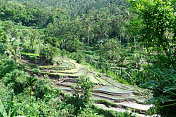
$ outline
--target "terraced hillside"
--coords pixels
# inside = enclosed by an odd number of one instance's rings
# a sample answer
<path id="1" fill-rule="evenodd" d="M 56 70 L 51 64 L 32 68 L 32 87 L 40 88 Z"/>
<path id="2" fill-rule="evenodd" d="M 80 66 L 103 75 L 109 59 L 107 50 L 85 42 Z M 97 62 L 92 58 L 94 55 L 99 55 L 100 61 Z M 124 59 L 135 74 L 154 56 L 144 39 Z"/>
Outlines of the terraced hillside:
<path id="1" fill-rule="evenodd" d="M 80 76 L 87 77 L 89 77 L 91 81 L 95 84 L 93 95 L 95 105 L 99 107 L 99 108 L 103 108 L 109 110 L 120 111 L 118 112 L 130 111 L 138 115 L 139 116 L 144 116 L 145 112 L 152 106 L 150 105 L 146 105 L 145 102 L 147 99 L 147 97 L 142 95 L 145 91 L 137 87 L 130 86 L 125 84 L 118 83 L 113 81 L 112 78 L 107 77 L 106 75 L 95 71 L 89 68 L 88 66 L 79 64 L 75 61 L 71 59 L 67 58 L 59 57 L 57 58 L 60 62 L 56 65 L 41 64 L 36 59 L 35 64 L 30 62 L 31 61 L 27 59 L 23 59 L 22 63 L 25 65 L 27 71 L 29 72 L 33 72 L 35 71 L 38 75 L 42 76 L 44 75 L 48 75 L 54 83 L 56 87 L 71 94 L 72 93 L 72 89 L 71 87 L 76 84 Z M 100 100 L 104 100 L 109 101 L 115 103 L 116 106 L 112 107 L 108 107 Z"/>

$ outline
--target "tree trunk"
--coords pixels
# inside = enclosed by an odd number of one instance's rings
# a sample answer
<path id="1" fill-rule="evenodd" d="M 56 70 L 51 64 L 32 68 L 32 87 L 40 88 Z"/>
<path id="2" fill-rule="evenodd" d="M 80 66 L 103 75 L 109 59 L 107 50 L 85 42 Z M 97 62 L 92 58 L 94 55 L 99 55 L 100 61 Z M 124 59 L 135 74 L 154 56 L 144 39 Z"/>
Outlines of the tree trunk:
<path id="1" fill-rule="evenodd" d="M 123 74 L 123 68 L 122 70 L 123 66 L 123 62 L 122 60 L 121 69 L 121 79 Z"/>
<path id="2" fill-rule="evenodd" d="M 89 27 L 88 29 L 88 46 L 89 44 L 90 37 L 89 32 Z"/>
<path id="3" fill-rule="evenodd" d="M 135 49 L 136 51 L 136 40 L 134 35 L 134 39 Z"/>
<path id="4" fill-rule="evenodd" d="M 121 33 L 120 35 L 120 46 L 122 42 L 121 39 Z"/>

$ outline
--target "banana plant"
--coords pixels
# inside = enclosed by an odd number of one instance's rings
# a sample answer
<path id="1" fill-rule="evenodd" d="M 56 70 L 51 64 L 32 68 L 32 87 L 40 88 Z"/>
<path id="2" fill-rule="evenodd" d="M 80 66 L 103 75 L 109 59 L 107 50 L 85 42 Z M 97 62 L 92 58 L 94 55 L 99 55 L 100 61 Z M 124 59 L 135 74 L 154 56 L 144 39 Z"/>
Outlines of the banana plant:
<path id="1" fill-rule="evenodd" d="M 0 117 L 3 116 L 4 117 L 8 117 L 6 111 L 6 110 L 2 101 L 1 100 L 0 98 Z"/>

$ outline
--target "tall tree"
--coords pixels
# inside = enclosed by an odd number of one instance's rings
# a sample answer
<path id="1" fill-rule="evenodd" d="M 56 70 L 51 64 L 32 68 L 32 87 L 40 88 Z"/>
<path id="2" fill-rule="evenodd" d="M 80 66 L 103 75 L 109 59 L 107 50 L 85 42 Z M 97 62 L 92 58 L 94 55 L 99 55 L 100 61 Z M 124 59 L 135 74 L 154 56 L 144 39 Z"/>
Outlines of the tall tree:
<path id="1" fill-rule="evenodd" d="M 172 59 L 173 52 L 173 48 L 170 43 L 171 41 L 175 41 L 173 36 L 168 34 L 172 33 L 173 28 L 175 28 L 174 25 L 175 19 L 174 10 L 172 6 L 171 0 L 149 0 L 151 1 L 145 0 L 140 0 L 134 1 L 136 0 L 130 0 L 133 10 L 136 14 L 138 14 L 137 18 L 140 23 L 140 30 L 138 34 L 139 35 L 141 35 L 142 39 L 141 41 L 144 42 L 144 43 L 147 48 L 152 47 L 156 47 L 158 54 L 161 54 L 163 50 L 164 51 L 166 56 L 167 56 L 170 61 L 174 61 Z M 175 63 L 172 62 L 172 66 L 174 66 Z"/>

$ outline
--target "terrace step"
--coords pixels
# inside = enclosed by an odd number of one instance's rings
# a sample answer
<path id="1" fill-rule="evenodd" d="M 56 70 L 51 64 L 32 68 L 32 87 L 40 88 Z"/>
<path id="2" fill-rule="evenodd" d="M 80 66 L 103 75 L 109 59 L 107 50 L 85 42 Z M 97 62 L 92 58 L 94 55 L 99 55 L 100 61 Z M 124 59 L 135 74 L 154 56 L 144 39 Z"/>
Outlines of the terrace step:
<path id="1" fill-rule="evenodd" d="M 98 89 L 95 89 L 94 92 L 98 93 L 109 94 L 107 95 L 121 96 L 129 96 L 133 94 L 133 91 L 121 89 L 121 88 L 114 87 L 110 87 L 104 86 Z"/>
<path id="2" fill-rule="evenodd" d="M 138 117 L 150 117 L 148 116 L 143 115 L 145 114 L 140 114 L 138 113 L 132 112 L 129 110 L 123 109 L 125 108 L 113 107 L 108 107 L 103 104 L 93 104 L 96 106 L 100 108 L 102 108 L 106 110 L 111 110 L 119 112 L 131 112 L 134 117 L 136 115 Z"/>
<path id="3" fill-rule="evenodd" d="M 143 101 L 147 100 L 142 97 L 139 97 L 134 95 L 128 96 L 116 96 L 99 93 L 95 93 L 94 91 L 93 96 L 102 98 L 110 100 L 114 102 L 118 102 L 116 103 L 128 101 L 133 102 L 137 102 L 138 104 L 138 102 L 142 103 L 142 101 L 140 102 L 139 100 L 145 100 Z"/>
<path id="4" fill-rule="evenodd" d="M 50 76 L 51 77 L 56 77 L 56 76 L 60 78 L 79 78 L 80 76 L 76 74 L 71 74 L 57 73 L 53 73 L 43 72 L 39 72 L 42 74 L 46 74 Z"/>
<path id="5" fill-rule="evenodd" d="M 74 68 L 72 67 L 67 67 L 59 65 L 50 65 L 46 66 L 39 66 L 40 70 L 70 70 Z"/>
<path id="6" fill-rule="evenodd" d="M 61 86 L 62 88 L 62 86 L 67 87 L 76 86 L 77 84 L 76 83 L 68 82 L 64 82 L 56 85 L 59 85 L 57 87 Z"/>
<path id="7" fill-rule="evenodd" d="M 74 69 L 66 70 L 55 70 L 51 69 L 49 70 L 45 69 L 47 70 L 39 70 L 42 72 L 53 73 L 57 73 L 70 74 L 74 74 L 78 73 L 78 69 Z"/>
<path id="8" fill-rule="evenodd" d="M 140 104 L 132 102 L 123 102 L 119 103 L 115 103 L 125 108 L 127 108 L 133 111 L 134 112 L 138 112 L 144 114 L 145 114 L 147 110 L 151 107 L 152 107 L 152 105 L 148 105 Z"/>
<path id="9" fill-rule="evenodd" d="M 69 87 L 59 86 L 55 87 L 64 91 L 71 92 L 73 90 Z"/>
<path id="10" fill-rule="evenodd" d="M 63 82 L 68 82 L 77 83 L 78 79 L 79 78 L 65 78 L 64 77 Z"/>

